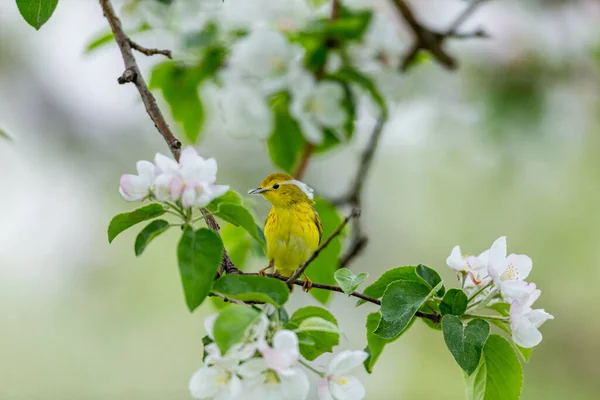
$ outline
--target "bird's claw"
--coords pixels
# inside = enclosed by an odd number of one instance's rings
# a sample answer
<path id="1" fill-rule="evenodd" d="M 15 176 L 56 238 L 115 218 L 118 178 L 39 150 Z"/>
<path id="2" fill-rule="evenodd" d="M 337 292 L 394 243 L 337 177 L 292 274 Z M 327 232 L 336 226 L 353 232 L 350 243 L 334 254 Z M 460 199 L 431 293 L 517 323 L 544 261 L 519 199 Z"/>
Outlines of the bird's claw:
<path id="1" fill-rule="evenodd" d="M 302 285 L 302 290 L 305 292 L 309 292 L 311 289 L 313 285 L 313 282 L 307 277 L 309 276 L 305 276 L 305 279 Z"/>

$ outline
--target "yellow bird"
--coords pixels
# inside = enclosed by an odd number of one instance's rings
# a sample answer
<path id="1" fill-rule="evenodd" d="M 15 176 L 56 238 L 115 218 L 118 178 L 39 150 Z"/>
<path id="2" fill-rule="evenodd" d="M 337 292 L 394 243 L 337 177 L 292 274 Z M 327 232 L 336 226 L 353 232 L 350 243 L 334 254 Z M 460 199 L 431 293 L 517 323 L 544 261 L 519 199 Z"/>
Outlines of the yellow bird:
<path id="1" fill-rule="evenodd" d="M 319 246 L 323 231 L 322 224 L 318 214 L 314 208 L 313 191 L 305 184 L 284 173 L 275 173 L 266 177 L 258 188 L 251 190 L 248 194 L 260 194 L 271 203 L 272 208 L 266 219 L 264 231 L 267 244 L 267 250 L 268 266 L 258 273 L 264 275 L 267 270 L 274 267 L 274 272 L 286 277 L 291 276 L 314 252 Z M 304 290 L 308 291 L 313 284 L 305 273 L 305 279 Z"/>

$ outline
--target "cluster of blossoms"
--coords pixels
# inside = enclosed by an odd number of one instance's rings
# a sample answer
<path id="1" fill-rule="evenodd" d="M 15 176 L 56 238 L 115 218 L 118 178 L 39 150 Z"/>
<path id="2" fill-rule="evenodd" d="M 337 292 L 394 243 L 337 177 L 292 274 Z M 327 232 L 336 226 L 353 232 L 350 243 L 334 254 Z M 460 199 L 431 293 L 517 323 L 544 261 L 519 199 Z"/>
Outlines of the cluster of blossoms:
<path id="1" fill-rule="evenodd" d="M 121 177 L 119 192 L 126 201 L 140 201 L 146 199 L 156 199 L 160 202 L 181 204 L 184 209 L 203 207 L 207 205 L 214 199 L 223 195 L 229 190 L 229 186 L 216 184 L 217 164 L 214 158 L 205 159 L 197 154 L 196 150 L 192 147 L 187 147 L 181 153 L 179 163 L 174 160 L 159 153 L 156 154 L 154 163 L 147 161 L 138 161 L 136 165 L 138 174 L 126 174 Z"/>
<path id="2" fill-rule="evenodd" d="M 546 321 L 555 317 L 541 309 L 532 309 L 533 304 L 539 297 L 542 291 L 537 288 L 535 283 L 525 281 L 532 269 L 532 261 L 529 256 L 518 254 L 507 255 L 506 237 L 501 237 L 492 244 L 491 248 L 485 251 L 478 256 L 462 254 L 459 246 L 455 246 L 446 261 L 448 266 L 462 275 L 464 280 L 464 287 L 467 293 L 476 296 L 473 303 L 477 308 L 486 306 L 492 303 L 501 301 L 510 304 L 510 326 L 514 342 L 521 347 L 530 348 L 539 344 L 543 338 L 538 328 Z"/>
<path id="3" fill-rule="evenodd" d="M 192 396 L 201 399 L 230 400 L 267 400 L 272 399 L 303 400 L 308 397 L 310 389 L 309 380 L 301 365 L 306 363 L 300 357 L 298 336 L 292 331 L 283 329 L 279 330 L 269 320 L 265 314 L 261 314 L 259 320 L 247 330 L 242 341 L 231 347 L 224 355 L 214 341 L 213 329 L 217 314 L 205 319 L 205 329 L 212 342 L 205 346 L 205 355 L 202 366 L 195 372 L 190 381 L 189 386 Z M 320 372 L 315 369 L 309 368 L 321 376 L 317 394 L 321 400 L 361 400 L 365 395 L 365 390 L 360 381 L 348 372 L 361 365 L 369 355 L 363 351 L 342 351 L 333 357 L 326 372 Z"/>

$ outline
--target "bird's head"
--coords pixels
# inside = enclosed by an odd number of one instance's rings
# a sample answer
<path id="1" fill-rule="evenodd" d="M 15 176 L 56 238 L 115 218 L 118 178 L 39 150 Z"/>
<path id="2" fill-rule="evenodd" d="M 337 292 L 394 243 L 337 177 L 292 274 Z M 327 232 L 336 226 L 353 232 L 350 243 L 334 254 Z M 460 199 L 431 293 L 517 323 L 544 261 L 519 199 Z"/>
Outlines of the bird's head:
<path id="1" fill-rule="evenodd" d="M 266 177 L 261 183 L 259 187 L 248 192 L 250 195 L 259 194 L 263 196 L 275 207 L 289 207 L 299 203 L 308 203 L 312 204 L 313 200 L 313 190 L 304 183 L 294 179 L 292 176 L 282 173 L 275 173 Z"/>

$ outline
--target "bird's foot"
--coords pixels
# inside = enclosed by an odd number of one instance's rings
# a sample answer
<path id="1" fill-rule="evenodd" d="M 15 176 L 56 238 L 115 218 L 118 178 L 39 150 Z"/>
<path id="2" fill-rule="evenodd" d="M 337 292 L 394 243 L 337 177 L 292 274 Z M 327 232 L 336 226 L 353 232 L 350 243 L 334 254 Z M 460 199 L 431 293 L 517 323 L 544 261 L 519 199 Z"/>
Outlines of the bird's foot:
<path id="1" fill-rule="evenodd" d="M 258 271 L 258 275 L 263 277 L 267 275 L 267 271 L 272 268 L 272 265 L 270 263 L 268 266 Z"/>
<path id="2" fill-rule="evenodd" d="M 302 286 L 302 290 L 305 292 L 309 292 L 311 290 L 313 283 L 305 273 L 304 276 L 304 282 Z"/>

